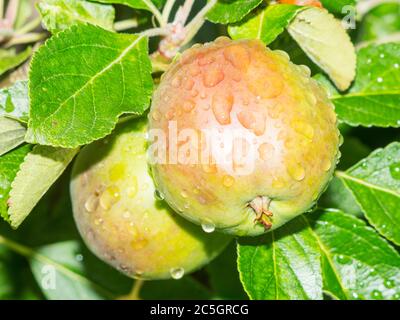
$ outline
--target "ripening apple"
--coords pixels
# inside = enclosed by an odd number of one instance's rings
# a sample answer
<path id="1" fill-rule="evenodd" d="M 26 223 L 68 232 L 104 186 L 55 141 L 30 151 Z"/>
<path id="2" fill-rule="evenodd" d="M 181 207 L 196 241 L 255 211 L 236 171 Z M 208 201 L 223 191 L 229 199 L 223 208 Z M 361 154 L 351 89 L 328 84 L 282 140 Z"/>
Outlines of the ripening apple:
<path id="1" fill-rule="evenodd" d="M 234 235 L 258 235 L 278 227 L 311 208 L 331 178 L 339 156 L 340 135 L 333 105 L 328 98 L 326 91 L 310 76 L 310 71 L 307 67 L 293 64 L 285 52 L 269 50 L 260 40 L 247 40 L 233 41 L 227 38 L 220 38 L 204 45 L 197 45 L 183 53 L 164 74 L 154 95 L 149 118 L 149 136 L 150 140 L 149 157 L 156 186 L 169 205 L 182 216 L 198 224 Z"/>
<path id="2" fill-rule="evenodd" d="M 210 234 L 176 214 L 162 199 L 155 189 L 146 160 L 146 123 L 142 120 L 132 120 L 120 125 L 111 136 L 86 146 L 80 153 L 75 163 L 70 187 L 75 221 L 85 243 L 99 258 L 131 277 L 150 280 L 154 279 L 179 278 L 185 274 L 198 269 L 207 263 L 222 251 L 232 238 L 225 235 L 216 233 Z"/>

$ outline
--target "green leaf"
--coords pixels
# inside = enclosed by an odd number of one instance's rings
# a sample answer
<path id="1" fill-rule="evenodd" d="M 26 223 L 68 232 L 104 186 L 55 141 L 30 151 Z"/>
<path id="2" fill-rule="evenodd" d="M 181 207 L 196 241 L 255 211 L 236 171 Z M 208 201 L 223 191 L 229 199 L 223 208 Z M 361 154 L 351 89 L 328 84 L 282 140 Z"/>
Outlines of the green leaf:
<path id="1" fill-rule="evenodd" d="M 389 36 L 392 34 L 400 32 L 400 3 L 385 3 L 375 7 L 364 16 L 362 21 L 359 27 L 359 41 L 368 41 L 381 39 Z"/>
<path id="2" fill-rule="evenodd" d="M 134 9 L 142 9 L 150 11 L 153 11 L 153 8 L 159 7 L 166 1 L 164 0 L 88 0 L 102 3 L 115 4 L 119 4 L 124 5 L 130 7 Z"/>
<path id="3" fill-rule="evenodd" d="M 341 210 L 358 217 L 362 217 L 362 211 L 360 207 L 355 200 L 352 194 L 339 178 L 333 177 L 327 189 L 323 194 L 318 202 L 318 205 L 324 208 L 333 208 Z"/>
<path id="4" fill-rule="evenodd" d="M 259 5 L 263 0 L 220 0 L 213 6 L 211 10 L 207 13 L 206 18 L 210 21 L 214 23 L 218 23 L 225 24 L 237 22 L 243 19 L 248 13 Z"/>
<path id="5" fill-rule="evenodd" d="M 0 49 L 0 75 L 2 75 L 9 70 L 14 68 L 18 66 L 30 57 L 32 50 L 29 46 L 28 48 L 21 52 L 17 54 L 13 49 L 8 50 Z"/>
<path id="6" fill-rule="evenodd" d="M 365 126 L 396 127 L 400 127 L 400 43 L 387 43 L 389 44 L 374 45 L 361 49 L 358 53 L 358 60 L 357 75 L 354 84 L 348 93 L 344 95 L 336 94 L 331 95 L 331 99 L 335 105 L 335 109 L 340 119 L 350 125 L 356 126 L 360 125 Z"/>
<path id="7" fill-rule="evenodd" d="M 345 6 L 353 6 L 355 9 L 356 1 L 357 0 L 320 0 L 324 7 L 325 8 L 332 12 L 337 13 L 346 13 L 342 11 Z"/>
<path id="8" fill-rule="evenodd" d="M 0 156 L 1 156 L 24 142 L 24 138 L 26 131 L 25 127 L 17 121 L 3 117 L 0 117 Z"/>
<path id="9" fill-rule="evenodd" d="M 300 12 L 290 24 L 287 29 L 290 34 L 293 38 L 310 58 L 315 63 L 323 70 L 325 71 L 340 90 L 345 90 L 349 87 L 355 76 L 356 62 L 356 56 L 354 47 L 348 35 L 340 22 L 325 10 L 311 7 Z"/>
<path id="10" fill-rule="evenodd" d="M 0 116 L 5 116 L 23 122 L 28 122 L 29 114 L 29 106 L 28 85 L 28 81 L 17 81 L 9 88 L 4 89 L 0 89 Z"/>
<path id="11" fill-rule="evenodd" d="M 240 300 L 248 299 L 239 278 L 239 274 L 237 268 L 237 248 L 236 243 L 232 242 L 219 256 L 206 267 L 207 272 L 209 276 L 209 280 L 212 288 L 215 293 L 217 299 Z"/>
<path id="12" fill-rule="evenodd" d="M 299 12 L 305 8 L 303 7 L 292 5 L 270 5 L 268 7 L 250 15 L 250 17 L 238 24 L 232 25 L 228 27 L 228 32 L 232 39 L 259 39 L 267 45 L 274 41 L 284 30 L 296 15 Z"/>
<path id="13" fill-rule="evenodd" d="M 329 295 L 341 299 L 400 299 L 398 289 L 400 285 L 400 256 L 391 246 L 372 229 L 365 224 L 362 220 L 335 210 L 326 210 L 300 216 L 313 229 L 313 233 L 319 244 L 323 257 L 322 261 L 324 280 L 324 289 Z"/>
<path id="14" fill-rule="evenodd" d="M 0 157 L 0 216 L 4 218 L 8 222 L 8 207 L 9 193 L 11 189 L 11 184 L 15 177 L 18 171 L 20 166 L 24 159 L 31 149 L 31 145 L 23 145 L 15 149 Z"/>
<path id="15" fill-rule="evenodd" d="M 44 246 L 29 252 L 32 271 L 43 292 L 48 299 L 59 300 L 73 300 L 114 298 L 121 294 L 126 293 L 132 281 L 111 268 L 100 261 L 86 250 L 79 242 L 73 241 L 68 241 Z"/>
<path id="16" fill-rule="evenodd" d="M 56 35 L 40 48 L 33 58 L 30 75 L 30 95 L 31 101 L 30 116 L 26 140 L 34 143 L 71 148 L 90 143 L 109 134 L 114 128 L 119 116 L 125 113 L 141 114 L 148 108 L 153 86 L 151 74 L 151 63 L 148 56 L 147 38 L 138 35 L 118 34 L 110 32 L 95 26 L 80 24 Z"/>
<path id="17" fill-rule="evenodd" d="M 396 142 L 391 144 L 384 149 L 375 150 L 371 155 L 354 166 L 345 172 L 336 173 L 350 190 L 361 207 L 368 221 L 384 236 L 398 245 L 400 245 L 400 150 L 400 143 Z"/>
<path id="18" fill-rule="evenodd" d="M 292 300 L 313 299 L 322 299 L 322 280 L 319 248 L 310 228 L 299 218 L 284 226 L 261 237 L 253 238 L 241 238 L 238 242 L 238 266 L 242 282 L 245 289 L 251 299 L 288 299 Z"/>
<path id="19" fill-rule="evenodd" d="M 53 184 L 61 175 L 77 153 L 79 149 L 64 149 L 38 145 L 34 147 L 32 151 L 25 158 L 16 176 L 11 185 L 11 190 L 9 194 L 8 206 L 9 206 L 8 212 L 12 227 L 17 228 L 29 214 L 38 202 Z"/>
<path id="20" fill-rule="evenodd" d="M 156 300 L 185 300 L 189 299 L 208 300 L 212 298 L 211 294 L 207 290 L 203 285 L 193 279 L 189 275 L 179 280 L 146 281 L 139 295 L 141 299 Z"/>
<path id="21" fill-rule="evenodd" d="M 41 0 L 37 5 L 38 10 L 42 17 L 42 21 L 47 30 L 51 31 L 52 33 L 56 33 L 69 27 L 77 23 L 90 23 L 104 28 L 105 29 L 113 30 L 113 26 L 115 15 L 115 11 L 112 6 L 95 3 L 91 3 L 83 0 Z"/>

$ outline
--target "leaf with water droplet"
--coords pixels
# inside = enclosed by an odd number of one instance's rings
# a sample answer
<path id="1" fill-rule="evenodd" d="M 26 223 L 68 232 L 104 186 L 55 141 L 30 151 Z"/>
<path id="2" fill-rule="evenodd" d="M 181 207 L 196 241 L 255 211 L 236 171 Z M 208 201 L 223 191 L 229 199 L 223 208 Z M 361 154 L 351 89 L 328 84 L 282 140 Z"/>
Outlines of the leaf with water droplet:
<path id="1" fill-rule="evenodd" d="M 357 74 L 353 85 L 347 93 L 343 95 L 339 94 L 328 82 L 323 81 L 330 92 L 330 97 L 335 106 L 335 110 L 341 120 L 346 123 L 353 126 L 359 126 L 400 127 L 400 68 L 394 67 L 400 60 L 400 43 L 387 43 L 385 44 L 373 45 L 360 49 L 357 54 Z M 383 53 L 384 58 L 380 58 Z"/>
<path id="2" fill-rule="evenodd" d="M 151 75 L 151 64 L 148 54 L 148 42 L 146 37 L 139 35 L 117 34 L 89 24 L 75 25 L 51 38 L 35 54 L 31 64 L 29 88 L 31 101 L 30 106 L 30 116 L 26 138 L 29 142 L 68 148 L 72 148 L 92 142 L 109 134 L 122 114 L 129 113 L 140 115 L 148 108 L 153 87 L 153 81 Z"/>
<path id="3" fill-rule="evenodd" d="M 395 142 L 382 149 L 375 150 L 372 154 L 355 165 L 345 172 L 338 172 L 337 174 L 352 193 L 370 223 L 384 236 L 388 239 L 399 245 L 400 243 L 400 194 L 400 143 Z"/>
<path id="4" fill-rule="evenodd" d="M 391 299 L 400 283 L 400 256 L 392 246 L 361 220 L 337 210 L 320 210 L 310 214 L 306 214 L 301 217 L 311 228 L 321 250 L 324 281 L 324 290 L 334 297 L 340 299 L 367 299 L 376 298 Z M 388 287 L 388 278 L 390 282 Z"/>
<path id="5" fill-rule="evenodd" d="M 316 239 L 313 235 L 311 230 L 301 218 L 297 218 L 289 223 L 261 237 L 253 238 L 239 238 L 238 245 L 238 267 L 245 290 L 251 299 L 322 299 L 322 280 L 320 259 L 321 257 Z"/>
<path id="6" fill-rule="evenodd" d="M 37 3 L 37 8 L 42 18 L 42 23 L 46 29 L 53 33 L 55 33 L 64 30 L 77 23 L 90 23 L 104 28 L 109 30 L 113 30 L 113 26 L 115 14 L 115 10 L 111 5 L 107 5 L 78 0 L 70 0 L 66 1 L 58 0 L 43 0 Z"/>

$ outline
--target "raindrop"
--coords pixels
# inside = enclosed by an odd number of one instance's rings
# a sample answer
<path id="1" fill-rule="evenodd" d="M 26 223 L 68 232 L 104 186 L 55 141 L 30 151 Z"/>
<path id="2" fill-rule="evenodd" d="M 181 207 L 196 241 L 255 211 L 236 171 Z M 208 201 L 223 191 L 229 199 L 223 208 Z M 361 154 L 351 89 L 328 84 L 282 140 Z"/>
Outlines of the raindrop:
<path id="1" fill-rule="evenodd" d="M 174 268 L 170 270 L 171 277 L 176 280 L 177 280 L 181 279 L 184 275 L 185 271 L 184 268 Z"/>
<path id="2" fill-rule="evenodd" d="M 230 123 L 231 122 L 230 117 L 230 113 L 232 109 L 234 101 L 234 99 L 232 95 L 228 93 L 229 94 L 224 94 L 218 93 L 213 96 L 212 101 L 212 109 L 215 117 L 218 122 L 222 125 L 226 125 Z"/>
<path id="3" fill-rule="evenodd" d="M 234 183 L 235 181 L 233 177 L 228 175 L 227 175 L 223 177 L 223 185 L 226 187 L 231 187 Z"/>
<path id="4" fill-rule="evenodd" d="M 97 202 L 98 200 L 96 196 L 95 195 L 91 195 L 87 200 L 84 205 L 86 210 L 90 213 L 91 213 L 95 210 L 97 206 Z"/>
<path id="5" fill-rule="evenodd" d="M 362 168 L 366 169 L 367 168 L 367 164 L 366 161 L 363 161 L 361 165 Z"/>
<path id="6" fill-rule="evenodd" d="M 204 222 L 206 223 L 202 223 L 201 226 L 204 232 L 209 233 L 211 233 L 215 231 L 215 225 L 213 223 L 209 222 Z"/>
<path id="7" fill-rule="evenodd" d="M 322 166 L 322 167 L 324 171 L 328 171 L 330 170 L 332 166 L 332 162 L 328 159 L 324 159 Z"/>
<path id="8" fill-rule="evenodd" d="M 388 279 L 384 281 L 384 286 L 389 289 L 391 289 L 395 287 L 395 281 L 390 279 Z"/>
<path id="9" fill-rule="evenodd" d="M 183 198 L 187 198 L 188 196 L 188 195 L 184 190 L 183 192 L 182 190 L 181 195 Z"/>
<path id="10" fill-rule="evenodd" d="M 354 292 L 351 294 L 351 295 L 353 299 L 359 299 L 360 297 L 358 293 Z"/>
<path id="11" fill-rule="evenodd" d="M 118 187 L 112 186 L 108 188 L 101 194 L 100 199 L 100 205 L 104 210 L 108 210 L 116 203 L 120 200 L 120 195 Z"/>
<path id="12" fill-rule="evenodd" d="M 309 124 L 305 122 L 301 121 L 294 121 L 292 124 L 294 130 L 298 133 L 303 135 L 309 139 L 312 140 L 314 136 L 314 128 Z"/>
<path id="13" fill-rule="evenodd" d="M 204 86 L 210 88 L 215 86 L 221 82 L 224 78 L 224 74 L 222 70 L 218 68 L 210 68 L 208 71 L 203 74 L 203 82 Z"/>
<path id="14" fill-rule="evenodd" d="M 340 133 L 339 138 L 339 146 L 342 146 L 344 141 L 344 139 L 342 135 Z"/>
<path id="15" fill-rule="evenodd" d="M 338 255 L 336 260 L 337 260 L 338 263 L 343 264 L 347 264 L 351 262 L 351 259 L 348 257 L 344 255 Z"/>
<path id="16" fill-rule="evenodd" d="M 295 180 L 298 181 L 302 181 L 305 177 L 305 169 L 299 164 L 296 163 L 288 167 L 288 171 L 290 176 Z"/>
<path id="17" fill-rule="evenodd" d="M 171 83 L 173 87 L 177 88 L 181 85 L 181 81 L 180 77 L 175 77 L 172 81 L 172 83 Z"/>
<path id="18" fill-rule="evenodd" d="M 81 262 L 83 261 L 83 255 L 81 254 L 77 254 L 75 257 L 76 261 Z"/>
<path id="19" fill-rule="evenodd" d="M 188 100 L 183 103 L 183 109 L 185 112 L 189 112 L 193 110 L 195 106 L 195 103 L 193 101 L 189 100 Z"/>
<path id="20" fill-rule="evenodd" d="M 398 180 L 400 180 L 400 161 L 399 163 L 395 163 L 393 164 L 389 167 L 391 176 L 395 179 Z"/>
<path id="21" fill-rule="evenodd" d="M 157 200 L 161 201 L 164 200 L 165 197 L 164 196 L 162 192 L 158 190 L 155 190 L 154 192 L 154 196 Z"/>
<path id="22" fill-rule="evenodd" d="M 380 300 L 383 299 L 383 296 L 381 291 L 377 290 L 373 290 L 371 293 L 371 298 L 376 300 Z"/>

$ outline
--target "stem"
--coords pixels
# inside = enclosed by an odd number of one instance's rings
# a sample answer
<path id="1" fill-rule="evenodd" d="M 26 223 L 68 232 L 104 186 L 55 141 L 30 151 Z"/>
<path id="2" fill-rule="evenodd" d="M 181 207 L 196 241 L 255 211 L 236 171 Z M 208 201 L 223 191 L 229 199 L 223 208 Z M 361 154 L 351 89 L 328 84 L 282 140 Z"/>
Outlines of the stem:
<path id="1" fill-rule="evenodd" d="M 166 36 L 170 33 L 165 29 L 163 28 L 151 28 L 153 29 L 149 29 L 140 33 L 139 34 L 139 35 L 144 36 L 150 37 L 159 36 Z"/>
<path id="2" fill-rule="evenodd" d="M 130 296 L 132 299 L 133 300 L 140 300 L 140 291 L 144 284 L 144 282 L 145 281 L 137 279 L 139 280 L 135 280 L 132 291 L 131 290 Z"/>
<path id="3" fill-rule="evenodd" d="M 15 37 L 9 40 L 5 45 L 6 48 L 9 48 L 15 45 L 26 44 L 30 43 L 37 42 L 46 38 L 47 37 L 47 33 L 43 32 L 44 33 L 29 33 Z"/>
<path id="4" fill-rule="evenodd" d="M 176 23 L 180 23 L 184 26 L 192 9 L 194 2 L 194 0 L 186 0 L 184 4 L 178 9 L 174 22 Z"/>
<path id="5" fill-rule="evenodd" d="M 117 31 L 121 31 L 137 27 L 138 25 L 138 23 L 136 19 L 129 19 L 125 20 L 119 21 L 114 24 L 114 29 Z"/>
<path id="6" fill-rule="evenodd" d="M 163 17 L 162 16 L 160 12 L 157 8 L 151 1 L 147 0 L 143 0 L 143 1 L 147 6 L 148 8 L 152 13 L 158 21 L 161 27 L 163 27 L 167 24 Z"/>
<path id="7" fill-rule="evenodd" d="M 16 18 L 19 6 L 19 0 L 10 0 L 6 11 L 5 18 L 8 21 L 9 25 L 13 26 Z"/>
<path id="8" fill-rule="evenodd" d="M 175 4 L 175 0 L 167 0 L 167 1 L 164 7 L 162 14 L 163 20 L 167 22 L 168 23 L 171 12 L 174 5 Z"/>
<path id="9" fill-rule="evenodd" d="M 15 252 L 25 257 L 26 258 L 32 257 L 35 253 L 30 249 L 29 248 L 19 244 L 19 243 L 13 241 L 0 235 L 0 244 L 2 244 L 10 249 Z"/>
<path id="10" fill-rule="evenodd" d="M 140 290 L 142 289 L 144 282 L 144 280 L 135 280 L 132 289 L 130 293 L 124 296 L 119 297 L 118 300 L 141 300 L 140 295 Z"/>
<path id="11" fill-rule="evenodd" d="M 185 39 L 182 44 L 182 46 L 186 44 L 191 41 L 194 36 L 199 30 L 203 25 L 205 21 L 205 16 L 208 12 L 217 2 L 217 0 L 210 0 L 198 13 L 193 19 L 186 27 L 186 35 Z"/>
<path id="12" fill-rule="evenodd" d="M 0 0 L 0 21 L 3 17 L 4 11 L 4 0 Z"/>
<path id="13" fill-rule="evenodd" d="M 35 29 L 40 25 L 41 21 L 41 17 L 37 17 L 37 18 L 32 20 L 18 30 L 16 30 L 15 34 L 20 35 L 31 32 L 31 31 Z"/>

